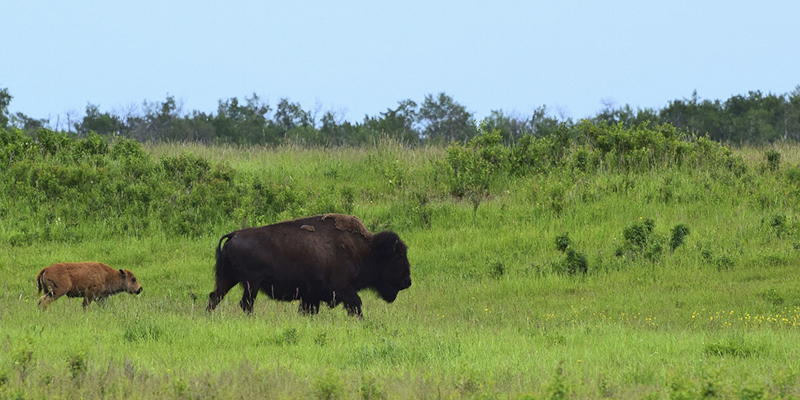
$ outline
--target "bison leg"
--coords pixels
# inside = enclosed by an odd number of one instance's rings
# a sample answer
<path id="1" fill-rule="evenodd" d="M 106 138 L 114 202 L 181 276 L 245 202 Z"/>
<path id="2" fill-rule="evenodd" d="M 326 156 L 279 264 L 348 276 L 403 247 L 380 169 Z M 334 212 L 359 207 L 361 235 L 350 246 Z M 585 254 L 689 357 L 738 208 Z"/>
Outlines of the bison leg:
<path id="1" fill-rule="evenodd" d="M 257 285 L 255 285 L 248 281 L 243 282 L 244 289 L 242 298 L 240 302 L 240 306 L 244 312 L 251 313 L 253 309 L 253 305 L 259 289 Z"/>
<path id="2" fill-rule="evenodd" d="M 315 299 L 303 297 L 301 301 L 299 308 L 299 312 L 308 315 L 313 315 L 319 313 L 319 309 L 320 299 Z"/>
<path id="3" fill-rule="evenodd" d="M 359 318 L 363 318 L 361 306 L 362 306 L 362 301 L 360 297 L 355 289 L 351 287 L 343 291 L 341 294 L 337 293 L 337 296 L 341 296 L 341 301 L 344 305 L 344 307 L 347 311 L 349 315 L 353 316 L 358 316 Z"/>
<path id="4" fill-rule="evenodd" d="M 232 282 L 226 281 L 221 283 L 217 282 L 215 286 L 215 290 L 209 294 L 209 300 L 207 308 L 207 311 L 211 311 L 214 310 L 224 297 L 237 282 Z"/>

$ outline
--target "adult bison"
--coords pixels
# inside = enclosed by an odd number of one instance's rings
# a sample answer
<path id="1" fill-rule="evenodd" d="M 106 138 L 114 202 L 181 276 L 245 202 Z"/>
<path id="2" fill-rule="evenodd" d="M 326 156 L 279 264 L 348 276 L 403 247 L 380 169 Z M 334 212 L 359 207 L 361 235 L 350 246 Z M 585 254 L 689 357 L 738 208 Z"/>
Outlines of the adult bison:
<path id="1" fill-rule="evenodd" d="M 372 235 L 357 217 L 337 214 L 326 214 L 283 222 L 271 225 L 234 231 L 221 237 L 216 251 L 215 290 L 209 294 L 208 311 L 213 310 L 233 286 L 240 282 L 244 290 L 240 305 L 245 312 L 251 312 L 256 295 L 260 291 L 274 299 L 288 301 L 300 299 L 300 312 L 313 314 L 318 312 L 320 302 L 324 302 L 332 308 L 341 302 L 350 315 L 362 316 L 362 301 L 357 292 L 367 288 L 375 290 L 381 298 L 390 303 L 396 299 L 398 292 L 411 286 L 410 267 L 407 257 L 407 247 L 396 233 L 386 231 Z"/>
<path id="2" fill-rule="evenodd" d="M 77 263 L 57 263 L 43 269 L 38 273 L 36 280 L 39 293 L 45 291 L 38 302 L 45 310 L 51 302 L 66 294 L 69 297 L 84 297 L 82 305 L 84 309 L 94 300 L 101 300 L 108 296 L 124 291 L 134 294 L 140 294 L 143 289 L 132 272 L 123 269 L 115 270 L 105 264 L 94 262 L 81 262 Z"/>

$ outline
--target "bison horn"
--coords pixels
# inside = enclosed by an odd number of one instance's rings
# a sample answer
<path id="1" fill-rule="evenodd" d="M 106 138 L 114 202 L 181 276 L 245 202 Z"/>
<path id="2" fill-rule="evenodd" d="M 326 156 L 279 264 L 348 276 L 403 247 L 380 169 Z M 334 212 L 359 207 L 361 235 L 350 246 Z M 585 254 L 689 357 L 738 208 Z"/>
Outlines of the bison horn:
<path id="1" fill-rule="evenodd" d="M 119 269 L 119 271 L 122 277 L 125 278 L 125 273 L 123 269 Z"/>

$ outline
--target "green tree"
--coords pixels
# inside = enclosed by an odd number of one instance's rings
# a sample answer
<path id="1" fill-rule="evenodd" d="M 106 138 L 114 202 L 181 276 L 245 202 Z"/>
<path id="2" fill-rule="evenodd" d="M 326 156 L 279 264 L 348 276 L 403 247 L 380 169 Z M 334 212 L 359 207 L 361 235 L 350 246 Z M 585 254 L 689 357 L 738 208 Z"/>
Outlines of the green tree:
<path id="1" fill-rule="evenodd" d="M 144 119 L 149 132 L 148 136 L 152 139 L 158 141 L 162 140 L 175 141 L 179 141 L 183 139 L 182 132 L 177 127 L 174 122 L 180 119 L 180 110 L 173 96 L 167 96 L 166 100 L 161 103 L 155 103 L 145 104 L 147 111 Z"/>
<path id="2" fill-rule="evenodd" d="M 37 119 L 31 118 L 20 112 L 11 115 L 10 121 L 12 126 L 19 128 L 26 132 L 29 136 L 34 136 L 39 129 L 44 128 L 48 121 L 44 119 Z"/>
<path id="3" fill-rule="evenodd" d="M 279 101 L 273 120 L 279 137 L 283 138 L 291 131 L 296 128 L 312 126 L 313 128 L 314 122 L 311 113 L 302 109 L 301 105 L 298 103 L 293 103 L 285 98 Z"/>
<path id="4" fill-rule="evenodd" d="M 7 88 L 0 89 L 0 128 L 5 129 L 12 126 L 22 129 L 30 135 L 33 136 L 39 128 L 44 127 L 47 121 L 42 119 L 37 119 L 31 118 L 20 112 L 14 114 L 10 114 L 8 108 L 13 97 L 9 93 Z"/>
<path id="5" fill-rule="evenodd" d="M 800 140 L 800 85 L 797 85 L 793 91 L 786 95 L 786 103 L 782 111 L 782 124 L 783 140 L 787 140 L 791 139 L 795 141 Z"/>
<path id="6" fill-rule="evenodd" d="M 339 121 L 339 117 L 332 111 L 328 111 L 323 116 L 321 120 L 321 126 L 319 130 L 319 136 L 325 140 L 323 144 L 327 144 L 331 146 L 341 146 L 351 143 L 355 145 L 357 133 L 360 130 L 358 124 L 354 125 L 347 121 Z"/>
<path id="7" fill-rule="evenodd" d="M 475 124 L 472 113 L 468 112 L 464 106 L 454 101 L 454 99 L 444 93 L 441 93 L 435 97 L 430 94 L 426 95 L 418 114 L 419 120 L 425 128 L 422 133 L 426 139 L 432 142 L 451 142 L 460 141 L 465 142 L 477 134 L 477 130 Z"/>
<path id="8" fill-rule="evenodd" d="M 418 117 L 417 112 L 417 104 L 410 99 L 399 102 L 397 109 L 389 109 L 385 112 L 380 113 L 380 117 L 365 117 L 364 123 L 364 127 L 373 132 L 373 135 L 380 135 L 384 134 L 407 143 L 414 143 L 418 141 L 420 136 L 419 131 L 415 129 L 414 125 Z"/>
<path id="9" fill-rule="evenodd" d="M 122 124 L 120 118 L 107 112 L 105 113 L 100 113 L 98 106 L 88 103 L 86 108 L 85 115 L 80 123 L 76 123 L 75 128 L 79 135 L 86 136 L 91 130 L 101 135 L 106 135 L 118 133 L 121 131 Z"/>
<path id="10" fill-rule="evenodd" d="M 526 121 L 507 115 L 501 110 L 493 110 L 487 118 L 485 118 L 483 122 L 488 130 L 496 132 L 501 136 L 504 142 L 509 143 L 513 142 L 519 137 L 523 135 L 532 133 Z"/>
<path id="11" fill-rule="evenodd" d="M 201 142 L 205 144 L 212 144 L 216 138 L 216 134 L 213 122 L 213 116 L 196 110 L 191 114 L 175 120 L 171 124 L 170 134 L 178 140 L 184 140 L 194 142 Z"/>
<path id="12" fill-rule="evenodd" d="M 647 122 L 660 123 L 660 116 L 653 108 L 637 108 L 635 111 L 628 103 L 619 108 L 614 107 L 613 102 L 605 101 L 604 107 L 594 118 L 595 123 L 601 123 L 605 122 L 608 125 L 614 125 L 621 122 L 624 127 L 629 128 L 643 124 Z"/>
<path id="13" fill-rule="evenodd" d="M 219 139 L 224 142 L 240 144 L 277 144 L 281 140 L 269 124 L 266 115 L 270 112 L 270 107 L 261 101 L 255 92 L 245 105 L 241 105 L 236 97 L 224 102 L 220 100 L 217 114 L 211 122 Z"/>
<path id="14" fill-rule="evenodd" d="M 2 88 L 4 89 L 0 89 L 0 128 L 4 129 L 8 127 L 9 117 L 8 107 L 12 98 L 13 98 L 9 93 L 7 88 Z"/>

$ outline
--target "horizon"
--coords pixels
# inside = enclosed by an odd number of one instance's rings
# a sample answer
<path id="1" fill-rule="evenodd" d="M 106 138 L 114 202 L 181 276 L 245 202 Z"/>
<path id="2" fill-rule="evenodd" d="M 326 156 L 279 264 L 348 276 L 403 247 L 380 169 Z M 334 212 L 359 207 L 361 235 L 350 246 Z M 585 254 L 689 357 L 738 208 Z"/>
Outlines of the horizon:
<path id="1" fill-rule="evenodd" d="M 745 2 L 682 2 L 643 4 L 621 1 L 599 4 L 548 1 L 520 4 L 506 0 L 489 4 L 446 1 L 432 3 L 377 4 L 361 1 L 339 4 L 283 4 L 247 1 L 219 4 L 141 2 L 136 4 L 91 1 L 78 4 L 8 2 L 4 7 L 6 31 L 22 33 L 4 46 L 10 60 L 0 66 L 0 86 L 14 96 L 8 111 L 37 119 L 55 119 L 71 111 L 82 116 L 88 103 L 105 112 L 140 107 L 143 102 L 161 102 L 170 95 L 187 110 L 213 113 L 219 101 L 257 94 L 270 105 L 285 97 L 309 110 L 332 111 L 342 120 L 357 121 L 397 107 L 398 102 L 408 99 L 419 102 L 428 94 L 447 93 L 480 120 L 494 110 L 527 116 L 542 105 L 556 115 L 576 120 L 595 115 L 609 104 L 637 109 L 662 109 L 669 101 L 688 98 L 695 90 L 699 98 L 721 100 L 753 91 L 783 95 L 797 87 L 800 56 L 793 49 L 800 30 L 793 17 L 800 14 L 800 3 L 776 1 L 756 5 Z"/>

